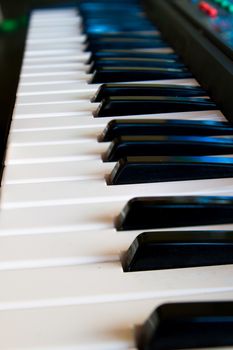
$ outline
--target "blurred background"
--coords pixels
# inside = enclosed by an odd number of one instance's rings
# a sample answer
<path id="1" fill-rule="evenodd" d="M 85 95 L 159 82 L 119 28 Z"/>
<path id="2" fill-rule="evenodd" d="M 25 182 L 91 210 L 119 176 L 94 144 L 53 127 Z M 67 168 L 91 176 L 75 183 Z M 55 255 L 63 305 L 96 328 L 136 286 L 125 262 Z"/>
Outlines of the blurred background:
<path id="1" fill-rule="evenodd" d="M 0 4 L 1 8 L 4 18 L 17 18 L 18 16 L 25 15 L 32 8 L 36 7 L 51 6 L 58 5 L 63 4 L 61 5 L 71 4 L 71 3 L 75 4 L 76 1 L 64 0 L 0 0 Z"/>

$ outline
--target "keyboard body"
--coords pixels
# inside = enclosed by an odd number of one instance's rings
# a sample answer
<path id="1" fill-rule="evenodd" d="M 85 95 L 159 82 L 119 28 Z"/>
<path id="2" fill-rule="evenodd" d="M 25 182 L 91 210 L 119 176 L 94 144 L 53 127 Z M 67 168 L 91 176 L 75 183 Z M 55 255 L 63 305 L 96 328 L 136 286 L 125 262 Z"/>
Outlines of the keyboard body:
<path id="1" fill-rule="evenodd" d="M 115 229 L 114 220 L 128 201 L 134 197 L 151 196 L 159 197 L 174 196 L 233 196 L 233 178 L 150 183 L 118 186 L 107 186 L 106 179 L 116 163 L 102 163 L 101 155 L 109 148 L 109 143 L 99 143 L 97 139 L 109 122 L 119 117 L 94 118 L 93 114 L 99 104 L 90 101 L 101 84 L 88 84 L 91 77 L 86 63 L 90 56 L 90 52 L 85 52 L 85 36 L 82 31 L 82 17 L 76 8 L 34 10 L 31 15 L 13 116 L 7 146 L 1 192 L 0 237 L 0 323 L 1 327 L 0 348 L 6 350 L 88 350 L 135 350 L 135 328 L 142 324 L 155 307 L 165 302 L 230 300 L 233 296 L 232 265 L 124 273 L 121 261 L 122 254 L 142 230 L 120 232 Z M 202 111 L 135 115 L 136 120 L 146 119 L 227 121 L 222 112 L 218 109 Z M 233 230 L 233 223 L 183 227 L 180 230 Z M 197 80 L 193 77 L 185 79 L 168 79 L 156 82 L 162 84 L 198 86 Z M 168 46 L 154 52 L 173 52 L 172 47 Z M 176 231 L 178 227 L 172 227 L 171 231 Z"/>

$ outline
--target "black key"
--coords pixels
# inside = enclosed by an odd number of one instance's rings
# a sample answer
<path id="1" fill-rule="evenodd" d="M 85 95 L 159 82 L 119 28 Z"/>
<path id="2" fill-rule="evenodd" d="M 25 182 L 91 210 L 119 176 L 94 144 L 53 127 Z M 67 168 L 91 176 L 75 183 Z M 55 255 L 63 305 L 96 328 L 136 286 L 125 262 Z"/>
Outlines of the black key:
<path id="1" fill-rule="evenodd" d="M 85 34 L 89 35 L 97 32 L 101 33 L 112 32 L 112 33 L 127 32 L 131 33 L 131 32 L 135 33 L 135 28 L 137 25 L 137 31 L 151 31 L 155 29 L 156 28 L 152 25 L 148 23 L 143 22 L 139 23 L 137 20 L 131 21 L 127 23 L 126 24 L 127 20 L 125 20 L 125 23 L 116 23 L 118 22 L 111 20 L 113 19 L 109 19 L 107 20 L 102 21 L 104 20 L 98 21 L 86 21 L 86 23 L 84 23 L 83 30 Z"/>
<path id="2" fill-rule="evenodd" d="M 140 22 L 140 18 L 142 18 L 145 22 L 145 16 L 143 16 L 141 10 L 139 6 L 132 8 L 131 3 L 127 8 L 127 4 L 126 3 L 124 7 L 120 6 L 109 6 L 109 4 L 106 4 L 105 7 L 98 7 L 90 9 L 79 8 L 80 13 L 82 14 L 82 18 L 87 19 L 111 19 L 116 22 L 117 16 L 118 16 L 118 22 L 120 22 L 119 17 L 124 18 L 128 15 L 129 20 L 132 19 L 137 18 Z"/>
<path id="3" fill-rule="evenodd" d="M 86 13 L 91 13 L 91 12 L 95 13 L 100 10 L 102 14 L 105 11 L 117 11 L 118 9 L 123 10 L 129 12 L 133 14 L 137 11 L 141 11 L 141 7 L 138 4 L 138 0 L 132 1 L 126 1 L 120 2 L 122 1 L 114 2 L 110 2 L 109 0 L 107 1 L 95 2 L 91 2 L 87 1 L 79 3 L 78 7 L 79 11 Z"/>
<path id="4" fill-rule="evenodd" d="M 131 35 L 125 36 L 112 35 L 110 36 L 104 36 L 96 37 L 92 39 L 89 37 L 88 41 L 90 44 L 94 44 L 96 43 L 105 45 L 105 48 L 110 44 L 124 43 L 129 44 L 136 43 L 134 44 L 143 43 L 151 43 L 151 41 L 159 42 L 160 44 L 161 40 L 163 42 L 160 37 L 146 37 L 148 36 L 140 37 L 132 37 Z"/>
<path id="5" fill-rule="evenodd" d="M 176 96 L 183 97 L 197 97 L 206 96 L 207 94 L 204 89 L 198 87 L 184 86 L 170 85 L 148 84 L 142 84 L 144 83 L 138 84 L 119 84 L 102 84 L 91 101 L 96 102 L 100 102 L 104 99 L 111 97 L 124 96 L 168 96 L 173 97 L 171 96 L 178 97 Z"/>
<path id="6" fill-rule="evenodd" d="M 87 40 L 92 40 L 100 38 L 108 38 L 108 39 L 112 38 L 116 38 L 121 39 L 119 38 L 128 39 L 149 39 L 154 40 L 152 39 L 160 38 L 161 36 L 158 32 L 154 31 L 150 31 L 152 32 L 142 33 L 137 32 L 133 33 L 124 32 L 120 33 L 96 33 L 90 34 Z"/>
<path id="7" fill-rule="evenodd" d="M 102 39 L 96 40 L 90 41 L 90 39 L 85 49 L 85 51 L 92 51 L 90 52 L 97 51 L 103 49 L 135 49 L 154 49 L 168 47 L 168 44 L 166 43 L 162 40 L 157 38 L 158 39 L 147 39 L 149 40 L 143 39 L 126 39 L 122 38 L 117 40 L 118 39 L 105 39 L 105 40 L 101 38 Z"/>
<path id="8" fill-rule="evenodd" d="M 107 180 L 109 185 L 118 185 L 142 183 L 147 183 L 190 180 L 221 178 L 233 178 L 233 158 L 219 157 L 208 157 L 202 156 L 200 157 L 129 157 L 122 159 L 117 163 Z"/>
<path id="9" fill-rule="evenodd" d="M 93 73 L 93 72 L 102 68 L 110 66 L 125 67 L 136 67 L 140 66 L 142 69 L 143 67 L 150 68 L 148 67 L 155 68 L 185 68 L 184 64 L 176 62 L 176 61 L 169 60 L 153 59 L 139 59 L 133 60 L 129 58 L 124 58 L 126 59 L 112 60 L 101 59 L 99 60 L 94 62 L 90 67 L 87 72 L 89 74 Z"/>
<path id="10" fill-rule="evenodd" d="M 114 139 L 107 150 L 103 155 L 102 159 L 109 162 L 114 161 L 118 161 L 119 159 L 131 156 L 191 156 L 212 155 L 233 154 L 233 139 L 223 138 L 205 137 L 191 136 L 187 137 L 183 136 L 125 136 Z"/>
<path id="11" fill-rule="evenodd" d="M 90 58 L 88 61 L 88 63 L 94 62 L 100 58 L 123 58 L 127 57 L 136 58 L 161 59 L 165 60 L 170 59 L 168 60 L 175 59 L 173 60 L 178 59 L 178 55 L 171 53 L 165 53 L 145 52 L 141 51 L 123 50 L 102 50 L 98 52 L 96 52 L 91 54 Z"/>
<path id="12" fill-rule="evenodd" d="M 229 346 L 233 345 L 233 302 L 202 302 L 165 304 L 158 307 L 150 316 L 138 333 L 137 345 L 139 350 L 168 350 L 212 347 Z"/>
<path id="13" fill-rule="evenodd" d="M 170 113 L 181 112 L 196 111 L 213 110 L 217 109 L 216 104 L 207 98 L 194 97 L 190 97 L 158 96 L 120 96 L 108 98 L 102 101 L 97 109 L 94 114 L 94 117 L 99 117 L 120 116 L 163 113 Z"/>
<path id="14" fill-rule="evenodd" d="M 200 136 L 223 135 L 233 135 L 233 126 L 226 122 L 204 121 L 180 120 L 175 120 L 155 119 L 157 120 L 147 119 L 140 120 L 138 119 L 121 119 L 119 120 L 114 120 L 110 121 L 102 133 L 98 138 L 100 142 L 108 142 L 112 140 L 121 136 L 132 136 L 155 135 L 167 135 Z"/>
<path id="15" fill-rule="evenodd" d="M 141 234 L 136 238 L 122 258 L 123 267 L 125 272 L 170 269 L 218 265 L 233 264 L 233 231 L 165 231 L 163 232 L 146 232 Z"/>
<path id="16" fill-rule="evenodd" d="M 119 28 L 132 26 L 138 24 L 137 31 L 141 31 L 139 28 L 143 27 L 150 28 L 150 30 L 156 30 L 152 23 L 149 22 L 147 18 L 137 11 L 129 15 L 129 12 L 126 10 L 125 12 L 120 9 L 112 11 L 108 10 L 105 12 L 100 11 L 91 13 L 84 13 L 83 11 L 82 17 L 82 21 L 84 28 L 89 27 L 87 28 L 92 29 L 92 33 L 98 33 L 98 30 L 93 30 L 99 28 L 99 26 L 109 24 L 117 25 Z M 111 32 L 111 26 L 108 31 L 107 29 L 105 33 Z"/>
<path id="17" fill-rule="evenodd" d="M 116 219 L 115 226 L 118 231 L 133 230 L 165 228 L 176 227 L 196 226 L 203 225 L 228 224 L 227 223 L 233 224 L 233 197 L 225 197 L 221 196 L 217 197 L 205 196 L 178 196 L 176 197 L 141 197 L 130 200 Z"/>
<path id="18" fill-rule="evenodd" d="M 187 70 L 183 69 L 163 68 L 158 68 L 124 67 L 106 67 L 100 69 L 94 73 L 90 83 L 104 83 L 115 82 L 144 81 L 174 79 L 180 79 L 191 78 L 192 74 Z"/>

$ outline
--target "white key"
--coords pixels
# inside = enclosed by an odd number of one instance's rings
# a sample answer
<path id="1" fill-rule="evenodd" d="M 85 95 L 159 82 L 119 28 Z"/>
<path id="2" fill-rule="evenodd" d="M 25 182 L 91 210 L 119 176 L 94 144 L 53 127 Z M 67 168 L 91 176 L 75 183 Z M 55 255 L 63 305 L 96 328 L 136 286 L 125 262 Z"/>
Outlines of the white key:
<path id="1" fill-rule="evenodd" d="M 24 349 L 33 350 L 37 349 L 46 350 L 51 350 L 55 349 L 64 350 L 132 350 L 135 344 L 134 339 L 134 327 L 143 324 L 156 307 L 166 302 L 185 301 L 191 301 L 228 300 L 232 299 L 232 291 L 227 292 L 215 293 L 205 293 L 199 295 L 165 297 L 161 299 L 151 299 L 139 301 L 133 301 L 86 305 L 75 305 L 63 307 L 56 307 L 22 310 L 9 310 L 0 312 L 0 325 L 3 330 L 0 340 L 0 347 L 5 350 L 19 350 Z"/>
<path id="2" fill-rule="evenodd" d="M 8 150 L 6 159 L 4 164 L 26 164 L 42 162 L 53 162 L 74 160 L 81 160 L 100 159 L 100 155 L 106 150 L 108 144 L 94 142 L 89 139 L 80 140 L 78 139 L 74 142 L 63 142 L 63 144 L 56 140 L 53 144 L 47 144 L 39 143 L 31 147 L 26 146 L 18 147 L 9 147 Z"/>
<path id="3" fill-rule="evenodd" d="M 21 80 L 22 82 L 22 78 L 25 83 L 40 83 L 49 82 L 49 83 L 53 82 L 57 82 L 57 83 L 65 81 L 73 80 L 77 81 L 80 80 L 87 81 L 92 77 L 84 72 L 70 71 L 66 71 L 68 72 L 61 72 L 57 73 L 55 72 L 43 74 L 27 74 L 21 75 Z"/>
<path id="4" fill-rule="evenodd" d="M 78 13 L 75 8 L 64 8 L 60 9 L 58 8 L 56 9 L 48 9 L 50 10 L 44 9 L 37 9 L 32 12 L 31 19 L 29 20 L 34 21 L 39 21 L 43 19 L 48 19 L 46 20 L 50 21 L 50 19 L 55 17 L 56 18 L 62 19 L 65 18 L 73 18 L 75 15 L 75 18 L 78 14 Z"/>
<path id="5" fill-rule="evenodd" d="M 41 267 L 67 266 L 114 261 L 119 261 L 120 252 L 127 250 L 130 245 L 141 231 L 134 231 L 121 233 L 111 230 L 104 230 L 102 231 L 91 231 L 75 232 L 71 233 L 67 232 L 51 234 L 16 236 L 0 236 L 0 270 L 32 268 Z"/>
<path id="6" fill-rule="evenodd" d="M 72 101 L 65 101 L 53 103 L 47 102 L 41 103 L 19 104 L 15 107 L 15 117 L 26 116 L 38 116 L 43 115 L 47 116 L 52 115 L 58 116 L 67 115 L 75 115 L 76 112 L 94 112 L 98 107 L 100 103 L 92 103 L 86 100 L 76 100 Z"/>
<path id="7" fill-rule="evenodd" d="M 50 64 L 54 62 L 55 63 L 60 63 L 79 62 L 85 62 L 89 59 L 90 55 L 90 52 L 84 52 L 80 53 L 76 53 L 72 55 L 62 55 L 56 56 L 52 55 L 50 56 L 47 55 L 43 57 L 24 57 L 23 60 L 23 65 L 29 65 L 31 66 L 41 64 Z"/>
<path id="8" fill-rule="evenodd" d="M 73 41 L 68 40 L 67 41 L 65 37 L 63 41 L 61 37 L 60 41 L 53 41 L 46 43 L 47 42 L 41 43 L 31 43 L 27 42 L 26 47 L 25 53 L 33 52 L 35 53 L 39 51 L 61 50 L 72 49 L 70 50 L 84 51 L 85 47 L 85 44 L 81 42 L 77 41 Z"/>
<path id="9" fill-rule="evenodd" d="M 34 83 L 29 84 L 31 83 L 25 84 L 22 80 L 18 88 L 17 96 L 30 96 L 44 95 L 62 93 L 69 93 L 69 92 L 73 93 L 73 92 L 77 93 L 77 97 L 80 96 L 80 97 L 85 96 L 88 100 L 92 97 L 99 87 L 99 85 L 93 84 L 88 84 L 84 81 L 78 81 L 64 82 L 61 84 L 53 83 L 55 82 L 41 83 L 36 84 Z"/>
<path id="10" fill-rule="evenodd" d="M 170 196 L 193 195 L 233 195 L 233 178 L 184 181 L 140 184 L 126 185 L 108 186 L 105 180 L 101 178 L 92 180 L 61 182 L 58 185 L 56 182 L 52 183 L 25 184 L 5 185 L 1 192 L 1 208 L 8 208 L 46 206 L 53 206 L 67 204 L 98 203 L 105 203 L 123 200 L 127 202 L 133 197 L 154 196 Z M 83 165 L 80 163 L 80 167 Z"/>
<path id="11" fill-rule="evenodd" d="M 231 278 L 233 271 L 233 265 L 202 267 L 180 269 L 134 272 L 124 273 L 120 262 L 108 262 L 106 263 L 100 263 L 76 266 L 14 270 L 0 271 L 1 284 L 0 295 L 0 310 L 20 308 L 32 308 L 53 306 L 74 305 L 91 304 L 109 302 L 137 300 L 168 297 L 213 292 L 233 291 L 233 279 Z M 20 282 L 20 288 L 15 288 Z"/>
<path id="12" fill-rule="evenodd" d="M 78 162 L 71 161 L 54 163 L 36 164 L 29 164 L 9 165 L 5 167 L 4 171 L 4 175 L 2 180 L 2 184 L 38 183 L 42 182 L 75 181 L 97 179 L 103 179 L 105 175 L 111 172 L 115 164 L 116 163 L 102 163 L 98 160 L 92 160 L 90 161 L 82 161 L 82 163 Z"/>
<path id="13" fill-rule="evenodd" d="M 91 91 L 91 90 L 84 89 L 82 90 L 72 91 L 72 90 L 65 92 L 56 92 L 44 94 L 39 93 L 37 94 L 32 94 L 34 93 L 23 95 L 18 94 L 16 103 L 18 104 L 35 103 L 45 103 L 50 102 L 55 103 L 59 101 L 63 101 L 86 100 L 90 101 L 90 100 L 93 96 L 95 92 L 95 90 Z"/>
<path id="14" fill-rule="evenodd" d="M 77 71 L 87 71 L 90 67 L 82 63 L 78 63 L 74 62 L 76 63 L 62 64 L 57 64 L 44 66 L 42 65 L 30 66 L 32 65 L 22 67 L 22 74 L 42 73 L 47 73 L 54 72 L 58 73 L 60 72 L 76 70 Z"/>
<path id="15" fill-rule="evenodd" d="M 27 37 L 26 44 L 29 48 L 31 44 L 36 45 L 34 44 L 54 43 L 58 42 L 59 44 L 61 41 L 61 37 L 58 37 L 48 38 L 46 34 L 43 38 L 33 38 L 33 34 L 32 32 L 31 39 Z M 66 42 L 82 43 L 86 41 L 87 40 L 87 36 L 85 34 L 81 34 L 79 35 L 73 35 L 75 36 L 66 35 L 65 38 Z"/>
<path id="16" fill-rule="evenodd" d="M 125 205 L 125 199 L 124 201 L 89 203 L 85 203 L 73 205 L 65 205 L 47 206 L 26 208 L 6 209 L 1 209 L 0 224 L 0 236 L 45 234 L 49 233 L 72 232 L 81 232 L 91 230 L 115 230 L 114 225 L 114 219 L 118 216 Z M 200 229 L 233 230 L 233 224 L 226 224 L 222 225 L 218 224 L 216 225 L 187 227 L 185 229 L 202 230 Z"/>
<path id="17" fill-rule="evenodd" d="M 98 128 L 93 128 L 91 131 L 87 128 L 81 128 L 72 126 L 67 128 L 55 127 L 50 129 L 44 130 L 24 130 L 11 131 L 9 135 L 8 142 L 9 144 L 18 145 L 32 145 L 36 143 L 44 143 L 49 144 L 55 142 L 60 143 L 74 141 L 72 142 L 79 141 L 88 139 L 91 141 L 97 142 L 96 141 L 98 133 Z"/>
<path id="18" fill-rule="evenodd" d="M 27 59 L 32 58 L 36 58 L 48 56 L 66 55 L 70 56 L 71 55 L 75 55 L 77 54 L 77 50 L 74 48 L 70 48 L 65 49 L 51 49 L 36 51 L 25 51 L 25 56 Z M 59 33 L 58 34 L 59 36 Z M 71 34 L 72 36 L 72 33 Z"/>
<path id="19" fill-rule="evenodd" d="M 91 137 L 96 139 L 97 135 L 103 130 L 103 125 L 95 125 L 96 120 L 93 117 L 93 125 L 89 124 L 90 125 L 80 125 L 80 120 L 84 115 L 84 113 L 80 113 L 78 112 L 76 116 L 54 117 L 49 117 L 43 118 L 39 117 L 35 118 L 16 118 L 12 120 L 10 132 L 14 133 L 18 132 L 21 133 L 21 132 L 25 134 L 25 139 L 30 138 L 30 136 L 26 136 L 26 131 L 30 132 L 34 131 L 35 140 L 39 140 L 42 135 L 39 131 L 50 131 L 51 133 L 56 130 L 64 130 L 75 129 L 78 135 L 82 138 L 86 137 L 89 138 Z M 38 133 L 38 136 L 35 135 Z"/>

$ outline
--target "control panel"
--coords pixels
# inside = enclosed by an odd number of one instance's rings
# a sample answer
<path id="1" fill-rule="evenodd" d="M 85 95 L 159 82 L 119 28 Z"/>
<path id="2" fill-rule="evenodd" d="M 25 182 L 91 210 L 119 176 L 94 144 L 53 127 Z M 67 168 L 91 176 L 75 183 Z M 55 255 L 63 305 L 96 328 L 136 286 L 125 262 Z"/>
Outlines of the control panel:
<path id="1" fill-rule="evenodd" d="M 183 12 L 188 15 L 191 21 L 195 22 L 196 25 L 198 25 L 203 34 L 207 36 L 214 41 L 217 46 L 229 56 L 233 59 L 233 0 L 209 0 L 205 1 L 199 0 L 175 0 L 174 2 L 177 7 Z"/>
<path id="2" fill-rule="evenodd" d="M 183 60 L 200 84 L 205 88 L 227 118 L 233 124 L 233 100 L 232 96 L 233 86 L 233 0 L 146 0 L 146 8 L 151 20 L 155 22 L 168 42 L 172 45 L 175 51 L 181 56 Z"/>

